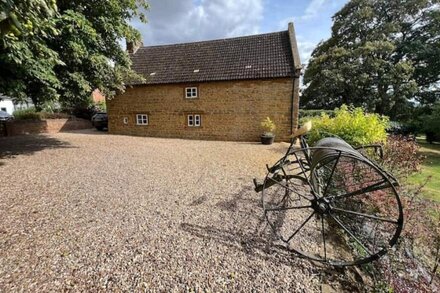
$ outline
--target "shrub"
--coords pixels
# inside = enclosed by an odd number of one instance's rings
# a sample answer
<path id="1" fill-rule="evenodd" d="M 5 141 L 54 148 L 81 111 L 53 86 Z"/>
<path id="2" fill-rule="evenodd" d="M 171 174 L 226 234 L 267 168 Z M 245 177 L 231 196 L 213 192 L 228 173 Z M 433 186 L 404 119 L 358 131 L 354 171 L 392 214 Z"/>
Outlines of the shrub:
<path id="1" fill-rule="evenodd" d="M 308 109 L 301 109 L 300 108 L 299 113 L 300 118 L 308 117 L 312 117 L 321 116 L 323 113 L 328 115 L 328 116 L 332 117 L 335 115 L 335 111 L 333 110 L 314 109 L 306 110 Z"/>
<path id="2" fill-rule="evenodd" d="M 261 125 L 264 130 L 266 135 L 272 134 L 272 133 L 276 128 L 276 126 L 274 122 L 268 117 L 261 122 Z"/>
<path id="3" fill-rule="evenodd" d="M 315 117 L 311 119 L 313 123 L 313 127 L 308 136 L 308 138 L 310 145 L 314 145 L 319 140 L 325 137 L 340 137 L 352 145 L 356 146 L 377 143 L 385 143 L 387 135 L 386 134 L 386 129 L 388 126 L 388 118 L 374 114 L 367 113 L 361 108 L 348 108 L 345 104 L 339 109 L 335 109 L 335 116 L 332 118 L 328 115 L 324 113 L 319 117 Z"/>
<path id="4" fill-rule="evenodd" d="M 419 170 L 423 157 L 418 152 L 419 147 L 415 141 L 403 136 L 389 136 L 384 147 L 383 160 L 378 161 L 386 170 L 391 172 L 401 182 L 396 188 L 399 194 L 404 213 L 404 228 L 397 244 L 391 249 L 387 255 L 370 265 L 359 268 L 373 277 L 375 284 L 375 292 L 432 292 L 435 287 L 439 285 L 439 280 L 437 271 L 440 260 L 440 218 L 438 214 L 440 210 L 440 203 L 428 201 L 422 197 L 422 190 L 426 182 L 416 186 L 408 185 L 407 176 Z M 375 205 L 375 210 L 380 214 L 396 219 L 399 212 L 395 207 L 395 202 L 389 198 L 381 196 L 381 191 L 370 192 L 368 196 Z M 376 231 L 380 234 L 387 233 L 386 229 Z"/>
<path id="5" fill-rule="evenodd" d="M 399 179 L 405 179 L 410 175 L 420 170 L 421 164 L 425 157 L 418 153 L 420 146 L 416 142 L 416 141 L 407 137 L 398 135 L 392 135 L 387 138 L 387 142 L 384 147 L 383 158 L 382 163 L 386 168 L 389 171 L 396 177 Z"/>
<path id="6" fill-rule="evenodd" d="M 300 109 L 299 112 L 299 120 L 300 124 L 304 124 L 306 122 L 322 116 L 324 114 L 325 114 L 332 118 L 335 114 L 335 110 L 314 110 L 316 109 L 310 110 L 306 110 Z"/>
<path id="7" fill-rule="evenodd" d="M 95 105 L 96 108 L 99 109 L 99 112 L 106 112 L 106 102 L 104 101 L 99 101 L 101 102 L 96 102 Z"/>
<path id="8" fill-rule="evenodd" d="M 440 104 L 436 104 L 433 109 L 433 111 L 431 115 L 424 116 L 422 119 L 423 119 L 423 123 L 424 125 L 423 130 L 424 130 L 426 134 L 426 138 L 429 143 L 433 143 L 435 141 L 439 141 L 440 143 Z"/>
<path id="9" fill-rule="evenodd" d="M 31 107 L 31 108 L 20 110 L 15 110 L 13 114 L 15 119 L 22 120 L 40 120 L 42 119 L 41 114 L 42 113 L 36 112 L 35 108 Z"/>
<path id="10" fill-rule="evenodd" d="M 396 292 L 431 292 L 434 287 L 439 285 L 437 269 L 440 261 L 440 214 L 440 203 L 427 200 L 422 197 L 422 189 L 429 179 L 420 185 L 413 186 L 408 184 L 405 178 L 419 170 L 424 157 L 418 153 L 419 147 L 415 140 L 402 136 L 389 136 L 385 145 L 383 160 L 378 162 L 387 170 L 391 172 L 401 183 L 397 188 L 404 211 L 405 226 L 398 244 L 384 257 L 380 261 L 373 263 L 374 269 L 373 273 L 380 284 L 387 284 L 386 286 Z M 372 193 L 374 200 L 381 213 L 397 217 L 397 211 L 382 197 Z M 437 283 L 431 286 L 431 282 Z"/>
<path id="11" fill-rule="evenodd" d="M 71 116 L 66 113 L 50 112 L 36 112 L 35 108 L 30 108 L 22 110 L 18 110 L 14 112 L 14 118 L 18 120 L 35 120 L 50 119 L 54 119 L 71 118 L 69 117 Z"/>

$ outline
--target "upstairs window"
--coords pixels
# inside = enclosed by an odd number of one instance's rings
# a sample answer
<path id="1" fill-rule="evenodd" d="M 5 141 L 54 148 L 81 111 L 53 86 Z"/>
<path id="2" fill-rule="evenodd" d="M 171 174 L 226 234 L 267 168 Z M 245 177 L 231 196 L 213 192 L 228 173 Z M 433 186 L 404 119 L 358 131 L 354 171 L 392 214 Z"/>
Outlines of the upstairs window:
<path id="1" fill-rule="evenodd" d="M 146 114 L 137 114 L 136 117 L 136 124 L 139 125 L 148 125 L 148 115 Z"/>
<path id="2" fill-rule="evenodd" d="M 189 127 L 200 127 L 201 125 L 201 115 L 197 114 L 191 114 L 187 115 L 187 123 Z"/>
<path id="3" fill-rule="evenodd" d="M 186 98 L 190 99 L 195 98 L 199 97 L 198 96 L 198 88 L 196 87 L 187 87 L 185 90 Z"/>

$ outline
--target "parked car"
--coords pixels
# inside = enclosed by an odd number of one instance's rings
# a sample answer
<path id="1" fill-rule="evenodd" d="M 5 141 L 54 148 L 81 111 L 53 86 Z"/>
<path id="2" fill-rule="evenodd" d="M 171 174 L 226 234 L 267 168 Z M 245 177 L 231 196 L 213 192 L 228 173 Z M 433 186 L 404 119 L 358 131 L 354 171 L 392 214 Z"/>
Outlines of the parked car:
<path id="1" fill-rule="evenodd" d="M 14 117 L 14 116 L 4 111 L 0 111 L 0 121 L 8 121 L 13 119 Z"/>
<path id="2" fill-rule="evenodd" d="M 93 115 L 91 120 L 92 122 L 92 124 L 96 129 L 101 131 L 108 128 L 108 117 L 107 113 L 103 112 L 99 112 L 94 115 Z"/>

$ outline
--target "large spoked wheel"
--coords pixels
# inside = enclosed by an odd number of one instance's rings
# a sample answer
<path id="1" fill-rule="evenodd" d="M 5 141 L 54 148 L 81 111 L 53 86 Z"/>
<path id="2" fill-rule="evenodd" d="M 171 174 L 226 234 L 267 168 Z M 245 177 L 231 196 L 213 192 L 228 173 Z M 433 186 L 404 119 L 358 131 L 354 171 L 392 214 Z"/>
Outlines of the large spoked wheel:
<path id="1" fill-rule="evenodd" d="M 262 202 L 266 219 L 274 232 L 291 250 L 304 257 L 317 261 L 339 266 L 363 264 L 374 260 L 385 254 L 389 248 L 396 243 L 403 226 L 403 210 L 394 182 L 385 172 L 358 153 L 329 148 L 309 148 L 314 153 L 325 150 L 327 155 L 319 156 L 310 166 L 305 162 L 303 150 L 294 150 L 276 170 L 270 170 L 263 183 Z"/>

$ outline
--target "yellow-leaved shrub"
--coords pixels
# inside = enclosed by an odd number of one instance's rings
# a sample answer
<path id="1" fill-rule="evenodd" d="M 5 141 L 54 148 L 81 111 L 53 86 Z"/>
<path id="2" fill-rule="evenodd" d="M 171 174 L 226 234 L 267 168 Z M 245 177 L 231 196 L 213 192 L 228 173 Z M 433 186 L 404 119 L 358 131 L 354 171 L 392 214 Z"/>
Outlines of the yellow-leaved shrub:
<path id="1" fill-rule="evenodd" d="M 343 139 L 353 146 L 357 146 L 376 143 L 385 143 L 387 136 L 386 132 L 389 122 L 388 117 L 383 116 L 373 113 L 367 113 L 361 108 L 350 108 L 343 104 L 340 108 L 335 109 L 335 116 L 331 117 L 324 113 L 317 117 L 313 117 L 308 120 L 312 120 L 313 127 L 308 136 L 308 143 L 312 146 L 319 140 L 325 137 L 339 137 Z"/>

